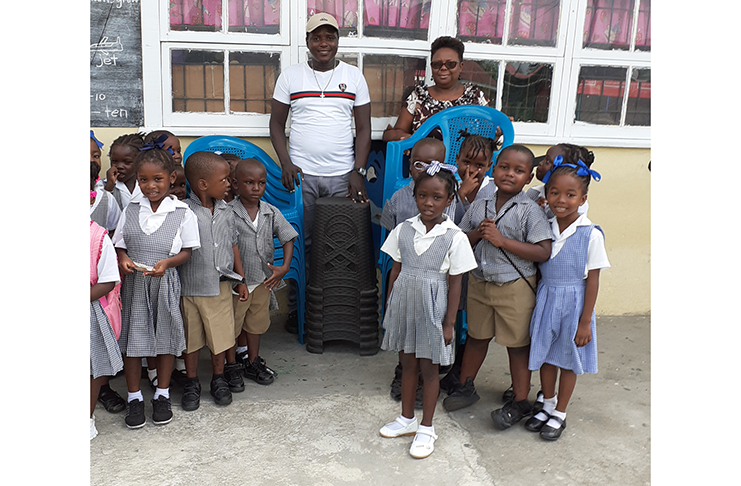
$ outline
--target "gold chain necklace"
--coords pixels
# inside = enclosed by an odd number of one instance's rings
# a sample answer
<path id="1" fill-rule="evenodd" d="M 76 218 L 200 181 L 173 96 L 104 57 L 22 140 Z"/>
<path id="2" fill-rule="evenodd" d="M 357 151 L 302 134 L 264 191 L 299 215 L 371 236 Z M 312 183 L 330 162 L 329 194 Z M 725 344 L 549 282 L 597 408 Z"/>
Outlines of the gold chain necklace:
<path id="1" fill-rule="evenodd" d="M 325 94 L 324 93 L 327 88 L 331 82 L 332 81 L 334 72 L 336 67 L 336 63 L 333 63 L 332 73 L 331 74 L 330 78 L 324 88 L 322 90 L 321 85 L 320 85 L 316 76 L 315 71 L 313 67 L 313 62 L 312 60 L 311 66 L 312 72 L 316 83 L 321 92 L 320 97 L 321 99 L 325 98 Z"/>

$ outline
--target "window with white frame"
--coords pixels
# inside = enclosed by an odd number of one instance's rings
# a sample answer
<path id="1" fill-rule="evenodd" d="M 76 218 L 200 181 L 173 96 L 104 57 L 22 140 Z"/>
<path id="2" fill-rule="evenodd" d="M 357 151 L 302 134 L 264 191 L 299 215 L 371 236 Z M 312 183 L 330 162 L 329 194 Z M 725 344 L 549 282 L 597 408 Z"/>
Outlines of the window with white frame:
<path id="1" fill-rule="evenodd" d="M 440 34 L 458 37 L 466 44 L 461 80 L 475 83 L 483 89 L 492 106 L 514 118 L 518 142 L 550 144 L 568 140 L 587 145 L 628 146 L 641 147 L 650 145 L 650 0 L 357 0 L 161 0 L 142 3 L 142 17 L 145 124 L 150 128 L 164 126 L 186 136 L 218 133 L 245 136 L 267 136 L 272 92 L 281 69 L 307 59 L 304 24 L 309 15 L 328 11 L 338 19 L 341 37 L 338 58 L 360 68 L 369 84 L 373 137 L 379 139 L 386 125 L 395 121 L 406 95 L 416 83 L 431 83 L 429 46 Z"/>

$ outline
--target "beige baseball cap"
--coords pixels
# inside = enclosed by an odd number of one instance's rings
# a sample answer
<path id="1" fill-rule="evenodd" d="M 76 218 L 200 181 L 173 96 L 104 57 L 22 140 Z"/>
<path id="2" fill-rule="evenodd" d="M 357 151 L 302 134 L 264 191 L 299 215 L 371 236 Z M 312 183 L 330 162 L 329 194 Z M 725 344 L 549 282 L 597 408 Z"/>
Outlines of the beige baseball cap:
<path id="1" fill-rule="evenodd" d="M 306 31 L 307 33 L 312 32 L 317 28 L 323 25 L 329 25 L 335 28 L 339 33 L 339 28 L 338 24 L 336 20 L 332 15 L 325 13 L 317 13 L 310 17 L 308 21 L 307 20 Z"/>

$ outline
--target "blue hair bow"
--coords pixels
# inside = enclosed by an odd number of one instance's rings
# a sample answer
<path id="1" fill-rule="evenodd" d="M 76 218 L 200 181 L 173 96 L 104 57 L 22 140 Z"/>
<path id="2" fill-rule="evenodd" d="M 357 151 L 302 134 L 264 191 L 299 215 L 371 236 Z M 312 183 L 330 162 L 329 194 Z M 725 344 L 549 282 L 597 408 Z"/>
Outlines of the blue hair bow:
<path id="1" fill-rule="evenodd" d="M 166 150 L 164 147 L 164 142 L 167 140 L 168 136 L 167 134 L 162 134 L 156 139 L 152 141 L 145 144 L 139 151 L 143 151 L 150 150 L 156 148 L 169 151 L 170 155 L 174 155 L 174 152 L 170 146 Z"/>
<path id="2" fill-rule="evenodd" d="M 559 167 L 565 166 L 577 169 L 576 174 L 581 177 L 590 176 L 596 181 L 601 181 L 601 175 L 597 171 L 591 170 L 580 158 L 577 165 L 564 163 L 563 160 L 563 156 L 559 155 L 553 160 L 553 167 L 544 175 L 542 182 L 546 185 L 553 171 Z"/>
<path id="3" fill-rule="evenodd" d="M 92 129 L 90 131 L 90 138 L 95 142 L 98 147 L 98 148 L 102 148 L 104 144 L 96 138 Z"/>
<path id="4" fill-rule="evenodd" d="M 427 163 L 420 161 L 415 161 L 413 165 L 416 168 L 420 170 L 425 170 L 430 175 L 434 175 L 442 169 L 446 170 L 454 174 L 457 172 L 457 167 L 454 165 L 443 163 L 436 160 L 434 160 L 429 163 Z"/>

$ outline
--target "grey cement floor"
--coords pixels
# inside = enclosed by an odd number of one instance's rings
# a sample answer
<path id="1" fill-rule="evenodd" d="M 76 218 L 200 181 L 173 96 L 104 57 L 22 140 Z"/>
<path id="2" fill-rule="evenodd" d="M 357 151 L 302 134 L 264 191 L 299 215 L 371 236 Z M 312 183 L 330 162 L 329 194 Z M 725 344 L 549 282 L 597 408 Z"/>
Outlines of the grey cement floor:
<path id="1" fill-rule="evenodd" d="M 502 432 L 493 427 L 489 412 L 501 406 L 501 395 L 510 382 L 505 349 L 493 344 L 475 384 L 482 400 L 468 408 L 448 414 L 438 402 L 434 423 L 438 437 L 435 452 L 427 459 L 417 461 L 407 454 L 412 438 L 384 439 L 377 430 L 400 413 L 400 405 L 389 397 L 389 386 L 397 359 L 395 353 L 381 351 L 375 356 L 361 357 L 352 343 L 326 343 L 323 354 L 311 354 L 283 329 L 284 315 L 274 315 L 272 327 L 263 338 L 261 354 L 280 375 L 270 387 L 250 382 L 228 407 L 216 407 L 208 392 L 210 366 L 207 354 L 202 352 L 199 371 L 203 389 L 200 409 L 185 413 L 180 407 L 181 388 L 172 387 L 174 419 L 170 424 L 158 427 L 151 423 L 151 391 L 143 379 L 142 384 L 148 421 L 144 428 L 130 431 L 124 424 L 124 413 L 110 415 L 98 404 L 96 414 L 99 436 L 90 443 L 90 478 L 93 485 L 152 484 L 154 471 L 161 485 L 369 485 L 373 484 L 392 485 L 650 485 L 650 318 L 646 316 L 601 317 L 597 320 L 600 373 L 580 377 L 568 411 L 567 428 L 558 442 L 548 443 L 519 425 Z M 121 375 L 110 382 L 125 397 L 125 383 Z M 534 373 L 531 401 L 540 384 Z"/>

